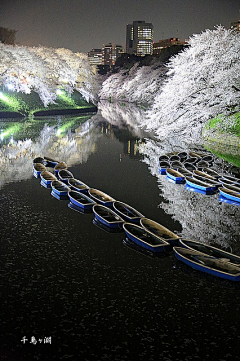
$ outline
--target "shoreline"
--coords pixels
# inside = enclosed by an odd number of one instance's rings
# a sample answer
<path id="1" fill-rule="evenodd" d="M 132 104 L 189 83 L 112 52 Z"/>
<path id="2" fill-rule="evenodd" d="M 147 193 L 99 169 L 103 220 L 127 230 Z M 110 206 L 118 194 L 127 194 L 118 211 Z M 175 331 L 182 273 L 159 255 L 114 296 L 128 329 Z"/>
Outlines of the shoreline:
<path id="1" fill-rule="evenodd" d="M 97 106 L 91 106 L 91 107 L 68 109 L 56 109 L 37 111 L 32 114 L 32 115 L 37 117 L 46 116 L 65 115 L 74 115 L 87 113 L 92 112 L 97 112 L 98 109 Z M 0 119 L 5 118 L 25 118 L 29 116 L 30 115 L 24 115 L 20 113 L 16 112 L 1 112 L 0 110 Z"/>

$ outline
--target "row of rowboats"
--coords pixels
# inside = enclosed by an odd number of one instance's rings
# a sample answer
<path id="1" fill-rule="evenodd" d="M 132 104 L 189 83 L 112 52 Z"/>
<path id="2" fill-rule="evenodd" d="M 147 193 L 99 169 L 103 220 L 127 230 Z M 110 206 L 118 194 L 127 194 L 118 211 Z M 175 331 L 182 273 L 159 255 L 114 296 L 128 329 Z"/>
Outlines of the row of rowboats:
<path id="1" fill-rule="evenodd" d="M 68 207 L 83 213 L 91 212 L 95 213 L 93 223 L 110 232 L 116 232 L 125 231 L 127 244 L 132 244 L 153 254 L 157 254 L 169 252 L 173 249 L 175 255 L 177 259 L 198 270 L 219 277 L 234 281 L 240 281 L 240 257 L 203 243 L 183 239 L 178 235 L 157 222 L 145 217 L 142 213 L 127 204 L 117 200 L 105 193 L 97 189 L 90 187 L 79 180 L 74 178 L 73 174 L 67 169 L 66 163 L 56 161 L 46 157 L 43 158 L 39 157 L 33 160 L 33 175 L 41 180 L 40 184 L 46 188 L 51 188 L 51 195 L 58 199 L 69 199 Z"/>
<path id="2" fill-rule="evenodd" d="M 176 183 L 185 183 L 188 190 L 195 190 L 204 194 L 214 194 L 220 192 L 220 201 L 229 201 L 240 205 L 240 179 L 235 176 L 218 172 L 210 167 L 213 162 L 213 156 L 209 155 L 201 157 L 195 153 L 192 156 L 185 159 L 179 157 L 183 154 L 188 154 L 186 153 L 179 153 L 179 155 L 163 155 L 159 157 L 159 174 L 168 176 L 167 178 Z"/>

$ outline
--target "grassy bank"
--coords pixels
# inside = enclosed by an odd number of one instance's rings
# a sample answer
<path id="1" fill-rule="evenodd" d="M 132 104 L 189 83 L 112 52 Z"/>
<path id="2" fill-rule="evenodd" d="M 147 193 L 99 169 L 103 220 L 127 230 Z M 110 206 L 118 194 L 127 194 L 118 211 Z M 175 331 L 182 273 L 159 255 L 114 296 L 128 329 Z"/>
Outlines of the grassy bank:
<path id="1" fill-rule="evenodd" d="M 31 94 L 26 94 L 19 92 L 10 92 L 0 88 L 0 114 L 2 117 L 13 114 L 18 114 L 24 116 L 30 116 L 37 112 L 45 112 L 50 113 L 51 111 L 54 113 L 61 112 L 61 110 L 66 112 L 71 110 L 80 111 L 86 108 L 96 107 L 92 103 L 88 103 L 81 97 L 80 93 L 74 91 L 71 96 L 67 95 L 64 91 L 60 91 L 54 104 L 50 104 L 45 108 L 39 96 L 36 92 L 31 92 Z"/>
<path id="2" fill-rule="evenodd" d="M 226 133 L 240 137 L 240 112 L 237 112 L 227 117 L 223 115 L 219 115 L 215 118 L 211 119 L 206 125 L 206 130 L 216 130 L 220 133 Z"/>

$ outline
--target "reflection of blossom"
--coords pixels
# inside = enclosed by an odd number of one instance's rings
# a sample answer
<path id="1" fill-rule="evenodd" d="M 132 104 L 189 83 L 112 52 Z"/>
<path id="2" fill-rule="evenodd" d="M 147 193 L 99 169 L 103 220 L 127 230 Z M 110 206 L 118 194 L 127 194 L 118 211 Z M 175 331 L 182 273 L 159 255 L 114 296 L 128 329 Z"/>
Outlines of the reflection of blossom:
<path id="1" fill-rule="evenodd" d="M 208 196 L 199 193 L 186 190 L 184 185 L 177 185 L 167 180 L 165 176 L 159 174 L 158 167 L 158 161 L 159 155 L 165 152 L 174 150 L 169 144 L 158 143 L 152 140 L 148 140 L 145 144 L 139 146 L 139 150 L 144 156 L 144 162 L 147 164 L 152 175 L 156 176 L 163 200 L 159 205 L 164 211 L 172 216 L 172 218 L 180 223 L 182 227 L 182 237 L 209 243 L 213 242 L 222 246 L 227 247 L 235 242 L 240 240 L 239 231 L 240 207 L 225 203 L 220 203 L 218 199 L 219 195 L 212 195 Z M 185 151 L 192 150 L 191 145 L 190 146 L 185 143 Z M 227 168 L 227 162 L 225 167 Z"/>
<path id="2" fill-rule="evenodd" d="M 74 132 L 69 132 L 61 138 L 56 136 L 56 126 L 50 126 L 45 124 L 38 138 L 34 141 L 30 139 L 16 141 L 0 148 L 0 172 L 1 176 L 0 181 L 0 186 L 2 186 L 6 183 L 29 179 L 32 174 L 32 163 L 34 158 L 45 155 L 60 161 L 65 161 L 69 167 L 77 163 L 81 163 L 86 162 L 89 156 L 95 149 L 95 142 L 98 135 L 98 131 L 91 119 L 77 127 Z"/>
<path id="3" fill-rule="evenodd" d="M 102 100 L 98 105 L 98 108 L 100 113 L 104 119 L 106 121 L 113 125 L 115 125 L 121 129 L 126 128 L 130 131 L 132 135 L 142 138 L 144 137 L 144 133 L 140 126 L 141 121 L 144 117 L 144 111 L 140 108 L 132 104 L 125 103 L 121 102 L 110 103 L 107 101 Z"/>

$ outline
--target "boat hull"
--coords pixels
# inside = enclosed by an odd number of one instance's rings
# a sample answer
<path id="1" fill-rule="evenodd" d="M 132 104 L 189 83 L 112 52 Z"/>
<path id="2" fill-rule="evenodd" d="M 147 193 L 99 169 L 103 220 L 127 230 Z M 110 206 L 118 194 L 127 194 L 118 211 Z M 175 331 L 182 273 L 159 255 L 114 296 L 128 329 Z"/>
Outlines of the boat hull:
<path id="1" fill-rule="evenodd" d="M 235 202 L 240 202 L 240 193 L 236 192 L 226 188 L 222 187 L 219 188 L 220 195 L 221 195 L 227 199 L 228 199 Z"/>
<path id="2" fill-rule="evenodd" d="M 90 188 L 88 191 L 90 195 L 91 198 L 97 203 L 98 203 L 107 207 L 111 207 L 112 206 L 115 199 L 105 193 L 101 191 L 96 189 Z"/>
<path id="3" fill-rule="evenodd" d="M 204 255 L 201 253 L 194 250 L 186 249 L 185 250 L 181 247 L 173 247 L 174 253 L 176 258 L 180 261 L 184 263 L 192 268 L 205 273 L 218 277 L 233 281 L 240 281 L 240 270 L 236 267 L 231 265 L 226 266 L 226 263 L 220 261 L 213 257 Z M 236 274 L 229 273 L 228 269 L 236 269 Z M 205 264 L 199 262 L 205 262 Z"/>
<path id="4" fill-rule="evenodd" d="M 172 169 L 167 168 L 169 169 L 166 170 L 166 174 L 168 178 L 176 183 L 180 184 L 181 183 L 185 183 L 185 176 L 180 173 L 179 172 Z"/>
<path id="5" fill-rule="evenodd" d="M 138 245 L 152 252 L 157 253 L 165 252 L 169 252 L 171 248 L 170 244 L 166 242 L 150 232 L 149 232 L 141 227 L 140 226 L 129 223 L 123 223 L 123 228 L 128 239 Z"/>
<path id="6" fill-rule="evenodd" d="M 140 224 L 143 228 L 152 233 L 162 238 L 172 246 L 180 245 L 179 244 L 179 240 L 180 240 L 179 236 L 178 236 L 168 229 L 160 224 L 150 219 L 144 217 L 140 219 Z"/>
<path id="7" fill-rule="evenodd" d="M 83 210 L 92 210 L 92 208 L 96 203 L 96 202 L 86 195 L 78 192 L 76 191 L 71 191 L 67 193 L 70 201 L 74 206 L 82 209 Z"/>
<path id="8" fill-rule="evenodd" d="M 101 223 L 102 224 L 112 229 L 118 229 L 122 228 L 124 221 L 121 217 L 117 215 L 114 211 L 104 206 L 100 205 L 95 205 L 93 206 L 93 210 L 95 217 L 95 219 Z"/>
<path id="9" fill-rule="evenodd" d="M 137 224 L 139 223 L 141 218 L 145 216 L 132 207 L 122 202 L 116 201 L 113 204 L 114 211 L 122 218 L 127 222 L 129 222 Z"/>
<path id="10" fill-rule="evenodd" d="M 54 193 L 60 196 L 67 196 L 69 191 L 70 191 L 70 188 L 64 183 L 60 181 L 53 181 L 51 184 L 53 193 Z"/>

